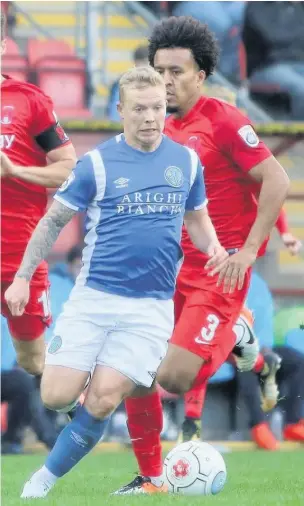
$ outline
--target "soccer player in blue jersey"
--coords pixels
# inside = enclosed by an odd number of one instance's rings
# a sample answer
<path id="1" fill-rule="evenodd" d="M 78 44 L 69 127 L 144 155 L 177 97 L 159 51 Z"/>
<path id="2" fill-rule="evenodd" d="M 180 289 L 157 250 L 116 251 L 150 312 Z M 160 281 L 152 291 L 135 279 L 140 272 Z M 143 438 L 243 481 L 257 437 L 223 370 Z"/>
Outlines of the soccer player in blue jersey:
<path id="1" fill-rule="evenodd" d="M 103 435 L 109 417 L 125 397 L 136 394 L 137 388 L 151 387 L 160 364 L 166 353 L 173 328 L 173 296 L 178 269 L 182 259 L 180 244 L 183 220 L 195 245 L 208 254 L 212 265 L 217 265 L 228 256 L 220 244 L 206 209 L 206 199 L 202 167 L 195 152 L 171 140 L 162 134 L 166 112 L 166 91 L 162 78 L 150 67 L 129 70 L 121 79 L 119 111 L 124 124 L 124 133 L 98 146 L 80 159 L 74 171 L 56 194 L 54 203 L 38 225 L 29 243 L 20 267 L 13 283 L 6 292 L 6 299 L 13 316 L 22 315 L 28 300 L 30 279 L 41 261 L 47 256 L 61 230 L 77 211 L 87 210 L 86 233 L 82 268 L 70 297 L 56 323 L 54 334 L 46 352 L 46 363 L 41 384 L 41 394 L 46 407 L 56 410 L 72 406 L 83 390 L 91 370 L 95 366 L 84 404 L 77 409 L 74 419 L 64 428 L 43 467 L 37 471 L 25 485 L 21 498 L 44 498 L 57 480 L 68 472 L 93 448 Z"/>

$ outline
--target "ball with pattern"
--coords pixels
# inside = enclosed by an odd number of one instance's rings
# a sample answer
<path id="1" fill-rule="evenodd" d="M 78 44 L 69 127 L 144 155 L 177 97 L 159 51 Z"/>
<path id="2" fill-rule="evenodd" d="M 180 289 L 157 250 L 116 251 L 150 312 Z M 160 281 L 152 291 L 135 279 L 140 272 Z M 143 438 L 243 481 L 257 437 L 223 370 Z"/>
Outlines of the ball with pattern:
<path id="1" fill-rule="evenodd" d="M 214 495 L 220 492 L 223 488 L 225 484 L 227 475 L 225 462 L 221 454 L 210 444 L 203 442 L 187 442 L 179 445 L 169 452 L 164 462 L 164 474 L 166 483 L 171 493 L 180 493 L 186 495 Z"/>

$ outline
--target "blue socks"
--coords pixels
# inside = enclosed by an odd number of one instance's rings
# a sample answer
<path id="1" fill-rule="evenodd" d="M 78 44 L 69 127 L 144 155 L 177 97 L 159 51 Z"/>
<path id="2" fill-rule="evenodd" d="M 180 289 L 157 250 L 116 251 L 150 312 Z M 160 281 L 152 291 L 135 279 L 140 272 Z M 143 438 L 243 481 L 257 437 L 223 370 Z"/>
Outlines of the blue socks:
<path id="1" fill-rule="evenodd" d="M 45 467 L 56 477 L 61 477 L 70 471 L 83 457 L 89 453 L 98 442 L 102 436 L 107 425 L 108 419 L 101 420 L 96 418 L 89 414 L 85 407 L 81 406 L 77 410 L 75 417 L 62 431 L 58 437 L 54 447 L 49 454 L 45 463 Z"/>

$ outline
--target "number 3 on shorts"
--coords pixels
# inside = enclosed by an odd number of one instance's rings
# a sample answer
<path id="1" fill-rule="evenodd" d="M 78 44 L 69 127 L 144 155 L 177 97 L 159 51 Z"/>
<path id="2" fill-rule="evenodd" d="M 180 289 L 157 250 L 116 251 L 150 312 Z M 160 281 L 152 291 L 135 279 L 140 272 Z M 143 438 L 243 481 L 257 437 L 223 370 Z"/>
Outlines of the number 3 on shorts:
<path id="1" fill-rule="evenodd" d="M 43 307 L 44 317 L 47 318 L 49 317 L 51 312 L 50 309 L 49 293 L 48 290 L 44 290 L 46 291 L 43 291 L 41 296 L 38 300 L 42 305 Z"/>
<path id="2" fill-rule="evenodd" d="M 210 342 L 214 337 L 215 332 L 220 322 L 218 317 L 217 316 L 213 314 L 209 314 L 207 317 L 207 321 L 210 323 L 206 326 L 202 327 L 201 332 L 201 337 L 197 337 L 195 338 L 195 342 L 199 344 L 205 344 L 206 342 Z"/>

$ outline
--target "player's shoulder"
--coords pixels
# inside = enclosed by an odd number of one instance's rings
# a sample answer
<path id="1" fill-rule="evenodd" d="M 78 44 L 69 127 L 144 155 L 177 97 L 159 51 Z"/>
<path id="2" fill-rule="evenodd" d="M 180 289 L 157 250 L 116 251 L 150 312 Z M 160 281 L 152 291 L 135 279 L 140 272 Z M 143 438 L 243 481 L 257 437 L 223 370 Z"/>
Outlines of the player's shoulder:
<path id="1" fill-rule="evenodd" d="M 13 89 L 18 92 L 22 94 L 26 95 L 29 100 L 33 99 L 37 99 L 37 97 L 42 98 L 49 98 L 39 87 L 33 84 L 26 82 L 13 79 L 11 79 L 11 78 L 7 80 L 7 85 L 9 89 Z"/>
<path id="2" fill-rule="evenodd" d="M 175 152 L 178 154 L 188 154 L 193 152 L 195 155 L 195 151 L 190 148 L 189 147 L 184 145 L 177 142 L 165 135 L 164 137 L 166 144 L 167 149 Z"/>
<path id="3" fill-rule="evenodd" d="M 206 100 L 204 110 L 202 110 L 202 113 L 214 122 L 215 121 L 219 124 L 225 124 L 234 123 L 236 120 L 241 121 L 250 122 L 246 115 L 237 108 L 236 105 L 232 104 L 225 100 L 220 98 L 210 97 L 206 97 Z"/>
<path id="4" fill-rule="evenodd" d="M 174 141 L 168 137 L 166 137 L 167 147 L 170 149 L 168 150 L 170 154 L 174 155 L 174 159 L 179 160 L 180 162 L 184 161 L 187 165 L 188 162 L 190 168 L 191 167 L 196 167 L 199 160 L 199 158 L 195 150 L 185 145 L 183 145 Z"/>
<path id="5" fill-rule="evenodd" d="M 102 142 L 95 147 L 95 151 L 96 149 L 102 157 L 106 156 L 111 153 L 112 154 L 117 150 L 119 149 L 123 134 L 118 134 Z"/>

